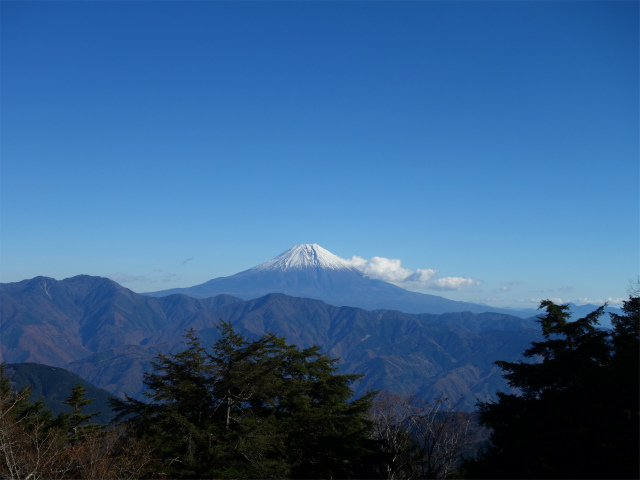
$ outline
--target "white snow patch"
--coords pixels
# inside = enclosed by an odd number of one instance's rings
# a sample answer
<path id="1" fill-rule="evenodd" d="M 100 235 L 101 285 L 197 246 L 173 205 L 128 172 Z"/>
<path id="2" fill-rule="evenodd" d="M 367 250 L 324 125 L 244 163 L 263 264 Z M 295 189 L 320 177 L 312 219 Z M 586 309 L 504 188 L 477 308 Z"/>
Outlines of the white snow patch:
<path id="1" fill-rule="evenodd" d="M 312 267 L 317 267 L 335 270 L 355 270 L 349 261 L 335 255 L 316 244 L 301 244 L 295 246 L 276 257 L 264 263 L 254 267 L 254 270 L 287 270 L 302 269 Z"/>
<path id="2" fill-rule="evenodd" d="M 46 281 L 43 281 L 43 288 L 46 295 L 52 300 L 52 298 L 49 292 L 49 290 Z"/>

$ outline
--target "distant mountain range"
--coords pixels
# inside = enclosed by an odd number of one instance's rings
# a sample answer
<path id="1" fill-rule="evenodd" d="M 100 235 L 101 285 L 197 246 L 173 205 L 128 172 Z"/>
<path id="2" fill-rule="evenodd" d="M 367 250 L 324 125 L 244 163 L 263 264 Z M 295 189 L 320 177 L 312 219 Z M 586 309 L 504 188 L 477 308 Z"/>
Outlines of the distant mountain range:
<path id="1" fill-rule="evenodd" d="M 206 298 L 221 294 L 231 295 L 247 300 L 261 297 L 270 293 L 282 293 L 291 296 L 318 299 L 332 305 L 357 307 L 369 310 L 382 309 L 398 310 L 407 313 L 431 313 L 470 312 L 474 313 L 495 312 L 519 316 L 523 318 L 534 316 L 536 311 L 498 308 L 480 304 L 450 300 L 439 296 L 409 291 L 387 282 L 370 278 L 354 267 L 348 262 L 316 244 L 301 244 L 293 247 L 275 258 L 255 267 L 228 277 L 220 277 L 192 287 L 171 289 L 162 291 L 147 293 L 147 295 L 158 297 L 174 294 L 183 294 L 196 298 Z"/>
<path id="2" fill-rule="evenodd" d="M 372 388 L 431 396 L 442 390 L 450 395 L 466 395 L 468 408 L 479 398 L 488 399 L 497 389 L 506 387 L 494 360 L 514 360 L 539 333 L 533 320 L 495 313 L 408 314 L 389 310 L 368 311 L 351 307 L 335 307 L 321 301 L 273 294 L 247 301 L 226 295 L 200 300 L 180 294 L 157 298 L 137 294 L 103 277 L 78 276 L 61 281 L 43 277 L 7 284 L 0 284 L 0 360 L 7 362 L 32 362 L 63 367 L 115 395 L 142 396 L 142 374 L 151 368 L 150 362 L 157 353 L 176 351 L 184 347 L 182 335 L 187 327 L 197 330 L 205 345 L 210 345 L 219 337 L 215 324 L 221 318 L 232 322 L 241 333 L 253 338 L 269 331 L 285 336 L 288 342 L 303 347 L 318 344 L 330 355 L 340 358 L 340 371 L 366 374 L 364 380 L 355 386 L 358 394 Z"/>
<path id="3" fill-rule="evenodd" d="M 184 329 L 195 328 L 205 345 L 211 345 L 218 339 L 218 319 L 230 320 L 241 334 L 255 338 L 269 331 L 286 337 L 288 342 L 303 348 L 316 344 L 333 357 L 339 357 L 340 372 L 365 374 L 364 380 L 355 386 L 357 395 L 374 388 L 432 397 L 442 391 L 451 396 L 464 395 L 466 407 L 472 408 L 477 399 L 488 400 L 499 390 L 508 388 L 494 362 L 498 360 L 516 361 L 532 340 L 540 339 L 540 330 L 533 317 L 522 318 L 481 305 L 448 300 L 441 297 L 410 292 L 390 284 L 365 277 L 347 262 L 316 245 L 299 245 L 268 262 L 230 277 L 215 279 L 198 286 L 177 290 L 190 295 L 163 292 L 147 295 L 137 294 L 108 279 L 83 275 L 61 280 L 43 277 L 0 285 L 0 362 L 31 362 L 65 368 L 116 396 L 127 394 L 141 399 L 143 374 L 151 369 L 151 361 L 159 353 L 176 352 L 184 347 Z"/>

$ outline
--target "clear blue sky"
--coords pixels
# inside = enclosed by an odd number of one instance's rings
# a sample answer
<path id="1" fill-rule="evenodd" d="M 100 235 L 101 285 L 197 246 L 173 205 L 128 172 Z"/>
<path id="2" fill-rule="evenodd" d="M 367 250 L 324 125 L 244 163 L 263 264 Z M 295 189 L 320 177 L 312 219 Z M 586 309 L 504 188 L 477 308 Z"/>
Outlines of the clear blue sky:
<path id="1" fill-rule="evenodd" d="M 453 2 L 31 2 L 1 1 L 1 153 L 0 282 L 14 282 L 40 275 L 61 279 L 80 274 L 108 276 L 137 292 L 193 285 L 253 267 L 300 243 L 316 243 L 337 255 L 377 264 L 380 276 L 430 270 L 420 291 L 461 300 L 530 307 L 541 297 L 580 302 L 627 297 L 627 287 L 639 275 L 639 13 L 637 1 Z"/>

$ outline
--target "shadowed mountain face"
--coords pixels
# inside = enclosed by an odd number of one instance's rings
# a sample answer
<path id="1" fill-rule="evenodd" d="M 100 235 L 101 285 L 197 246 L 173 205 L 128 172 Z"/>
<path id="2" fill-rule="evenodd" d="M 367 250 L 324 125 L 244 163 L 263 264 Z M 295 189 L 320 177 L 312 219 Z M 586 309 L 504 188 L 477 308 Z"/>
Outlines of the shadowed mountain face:
<path id="1" fill-rule="evenodd" d="M 82 378 L 60 367 L 54 367 L 33 363 L 16 363 L 6 365 L 6 373 L 11 379 L 12 389 L 17 390 L 26 386 L 31 386 L 29 401 L 35 402 L 42 398 L 49 409 L 56 415 L 62 412 L 69 412 L 72 408 L 60 402 L 66 400 L 75 386 L 79 384 L 86 389 L 86 398 L 94 400 L 85 408 L 85 413 L 98 413 L 93 421 L 103 424 L 109 423 L 115 415 L 110 406 L 108 401 L 111 396 L 106 390 L 97 388 Z"/>
<path id="2" fill-rule="evenodd" d="M 239 332 L 253 339 L 269 331 L 285 336 L 288 342 L 303 347 L 317 344 L 333 357 L 340 357 L 340 372 L 366 374 L 363 381 L 355 385 L 357 395 L 371 388 L 431 396 L 441 391 L 451 395 L 466 395 L 468 407 L 472 407 L 478 397 L 486 400 L 499 388 L 506 388 L 494 360 L 517 360 L 531 340 L 538 338 L 538 329 L 533 321 L 496 313 L 409 314 L 388 310 L 368 311 L 351 307 L 336 307 L 317 300 L 272 294 L 247 301 L 226 295 L 203 299 L 174 295 L 157 298 L 136 294 L 107 279 L 97 277 L 79 276 L 60 281 L 42 277 L 16 283 L 0 284 L 0 362 L 33 362 L 63 367 L 116 395 L 141 396 L 143 373 L 151 368 L 150 362 L 158 352 L 174 352 L 184 347 L 182 335 L 187 327 L 196 329 L 205 345 L 211 345 L 218 337 L 217 323 L 220 318 L 231 321 Z"/>
<path id="3" fill-rule="evenodd" d="M 204 298 L 222 294 L 229 294 L 246 300 L 260 297 L 270 293 L 282 293 L 291 296 L 318 299 L 337 306 L 351 306 L 370 310 L 377 309 L 397 310 L 408 313 L 444 313 L 468 311 L 474 313 L 480 313 L 492 311 L 525 317 L 532 315 L 512 310 L 499 309 L 484 305 L 450 300 L 439 296 L 408 291 L 389 283 L 367 277 L 343 259 L 315 244 L 303 244 L 294 247 L 275 258 L 258 266 L 231 276 L 217 278 L 193 287 L 166 290 L 146 294 L 156 297 L 179 293 L 198 298 Z"/>

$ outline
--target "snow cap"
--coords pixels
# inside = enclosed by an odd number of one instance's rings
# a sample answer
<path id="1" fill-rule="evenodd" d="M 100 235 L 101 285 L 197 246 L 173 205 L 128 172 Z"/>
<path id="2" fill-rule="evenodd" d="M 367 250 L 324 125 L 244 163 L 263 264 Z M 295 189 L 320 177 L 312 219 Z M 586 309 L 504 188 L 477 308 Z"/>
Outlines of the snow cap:
<path id="1" fill-rule="evenodd" d="M 345 269 L 352 270 L 353 268 L 348 261 L 335 255 L 316 244 L 301 244 L 295 246 L 276 257 L 266 262 L 255 267 L 256 270 L 289 270 L 311 268 L 322 268 L 336 270 Z"/>

